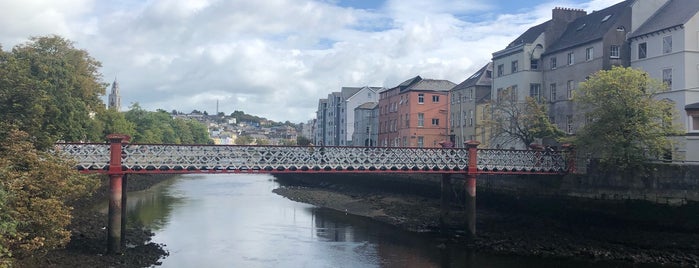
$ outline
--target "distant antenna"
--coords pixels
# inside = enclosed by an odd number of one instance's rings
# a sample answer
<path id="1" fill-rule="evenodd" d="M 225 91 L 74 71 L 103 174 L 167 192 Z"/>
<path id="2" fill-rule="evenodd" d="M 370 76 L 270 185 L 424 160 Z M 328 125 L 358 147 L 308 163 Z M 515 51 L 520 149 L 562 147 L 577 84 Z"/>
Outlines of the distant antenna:
<path id="1" fill-rule="evenodd" d="M 216 105 L 216 115 L 220 114 L 219 113 L 219 101 L 217 98 Z"/>

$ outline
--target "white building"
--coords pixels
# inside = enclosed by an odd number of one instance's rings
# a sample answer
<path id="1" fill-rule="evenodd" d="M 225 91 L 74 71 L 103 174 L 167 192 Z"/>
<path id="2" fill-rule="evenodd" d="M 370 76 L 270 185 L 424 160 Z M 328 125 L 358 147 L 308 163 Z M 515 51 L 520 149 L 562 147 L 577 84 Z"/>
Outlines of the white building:
<path id="1" fill-rule="evenodd" d="M 679 114 L 677 121 L 687 133 L 678 139 L 673 157 L 676 160 L 683 160 L 693 162 L 699 162 L 699 14 L 699 0 L 655 0 L 658 9 L 642 10 L 646 13 L 653 12 L 651 17 L 630 35 L 631 59 L 631 66 L 648 72 L 651 77 L 662 81 L 668 85 L 670 90 L 657 96 L 662 99 L 669 99 L 674 103 Z"/>

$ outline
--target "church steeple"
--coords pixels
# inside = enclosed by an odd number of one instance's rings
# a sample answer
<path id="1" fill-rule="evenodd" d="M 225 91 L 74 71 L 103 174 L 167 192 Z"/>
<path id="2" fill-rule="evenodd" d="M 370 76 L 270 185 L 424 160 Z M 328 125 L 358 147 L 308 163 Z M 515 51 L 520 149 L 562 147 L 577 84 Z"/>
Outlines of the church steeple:
<path id="1" fill-rule="evenodd" d="M 116 77 L 112 85 L 111 92 L 109 95 L 109 99 L 108 108 L 110 109 L 114 109 L 118 111 L 120 111 L 121 105 L 121 99 L 119 93 L 119 86 Z"/>

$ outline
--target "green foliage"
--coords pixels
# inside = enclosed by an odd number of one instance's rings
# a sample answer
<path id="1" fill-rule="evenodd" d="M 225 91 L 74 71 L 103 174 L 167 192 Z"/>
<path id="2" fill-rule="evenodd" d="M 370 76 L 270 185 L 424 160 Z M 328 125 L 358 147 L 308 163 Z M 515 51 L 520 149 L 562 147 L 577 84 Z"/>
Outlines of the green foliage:
<path id="1" fill-rule="evenodd" d="M 526 146 L 528 146 L 537 140 L 545 138 L 556 139 L 562 137 L 566 134 L 554 124 L 550 122 L 547 111 L 546 106 L 533 98 L 527 97 L 525 102 L 520 102 L 514 101 L 510 94 L 514 94 L 506 90 L 498 97 L 494 107 L 493 119 L 485 123 L 493 130 L 493 137 L 506 143 L 514 141 L 521 143 Z"/>
<path id="2" fill-rule="evenodd" d="M 250 136 L 245 135 L 243 136 L 238 136 L 235 141 L 235 144 L 238 145 L 250 145 L 255 140 Z"/>
<path id="3" fill-rule="evenodd" d="M 303 136 L 298 136 L 296 142 L 297 145 L 302 146 L 308 146 L 310 145 L 312 141 L 308 138 Z"/>
<path id="4" fill-rule="evenodd" d="M 655 98 L 657 93 L 667 90 L 667 87 L 660 82 L 652 79 L 644 72 L 630 68 L 614 67 L 610 70 L 598 72 L 592 75 L 590 79 L 580 85 L 579 94 L 574 97 L 574 101 L 586 116 L 586 125 L 580 129 L 572 140 L 580 152 L 587 153 L 599 158 L 607 166 L 619 170 L 630 170 L 638 167 L 650 157 L 657 157 L 667 152 L 672 146 L 669 136 L 681 134 L 681 129 L 672 123 L 674 118 L 677 114 L 672 103 L 666 100 L 659 100 Z"/>
<path id="5" fill-rule="evenodd" d="M 86 52 L 75 48 L 72 42 L 57 36 L 31 38 L 29 42 L 14 47 L 12 52 L 0 52 L 0 121 L 12 123 L 30 135 L 38 148 L 49 148 L 56 140 L 75 141 L 86 141 L 98 136 L 94 129 L 99 129 L 99 123 L 91 118 L 92 113 L 105 109 L 100 97 L 104 94 L 106 85 L 101 82 L 101 74 L 97 71 L 101 65 Z"/>
<path id="6" fill-rule="evenodd" d="M 5 125 L 0 130 L 0 166 L 0 225 L 0 259 L 15 256 L 23 256 L 64 246 L 70 240 L 70 233 L 66 228 L 71 218 L 70 214 L 71 208 L 66 204 L 94 191 L 100 182 L 94 178 L 79 174 L 74 168 L 74 164 L 55 154 L 42 151 L 35 149 L 28 134 Z"/>
<path id="7" fill-rule="evenodd" d="M 124 115 L 124 119 L 128 124 L 124 124 L 125 127 L 129 125 L 135 126 L 133 131 L 126 127 L 125 134 L 134 133 L 131 135 L 131 142 L 140 143 L 197 144 L 208 144 L 212 143 L 208 133 L 206 126 L 196 120 L 179 118 L 173 119 L 171 114 L 163 110 L 152 112 L 142 109 L 138 103 L 134 103 Z M 119 132 L 110 132 L 114 134 Z"/>

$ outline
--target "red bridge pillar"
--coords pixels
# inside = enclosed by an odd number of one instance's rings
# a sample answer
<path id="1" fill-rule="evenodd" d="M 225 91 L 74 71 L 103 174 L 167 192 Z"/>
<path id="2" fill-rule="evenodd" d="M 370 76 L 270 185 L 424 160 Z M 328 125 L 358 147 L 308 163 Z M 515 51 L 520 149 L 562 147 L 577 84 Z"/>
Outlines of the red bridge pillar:
<path id="1" fill-rule="evenodd" d="M 119 134 L 111 134 L 107 136 L 110 143 L 110 161 L 108 173 L 110 178 L 108 226 L 107 253 L 112 254 L 121 253 L 122 238 L 125 226 L 125 214 L 123 210 L 125 207 L 125 195 L 124 191 L 126 182 L 125 174 L 122 170 L 122 161 L 121 157 L 122 151 L 122 143 L 126 143 L 131 138 L 127 135 Z"/>
<path id="2" fill-rule="evenodd" d="M 468 166 L 466 174 L 466 191 L 468 196 L 466 196 L 466 221 L 469 235 L 472 240 L 476 235 L 476 180 L 478 172 L 477 165 L 477 148 L 480 142 L 472 140 L 465 142 L 465 145 L 468 150 Z"/>

